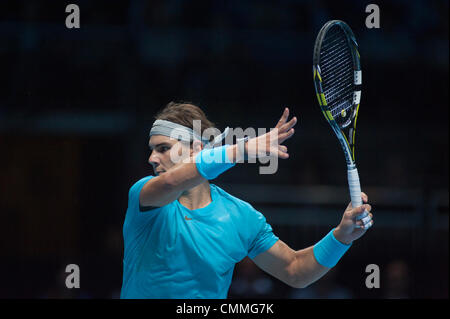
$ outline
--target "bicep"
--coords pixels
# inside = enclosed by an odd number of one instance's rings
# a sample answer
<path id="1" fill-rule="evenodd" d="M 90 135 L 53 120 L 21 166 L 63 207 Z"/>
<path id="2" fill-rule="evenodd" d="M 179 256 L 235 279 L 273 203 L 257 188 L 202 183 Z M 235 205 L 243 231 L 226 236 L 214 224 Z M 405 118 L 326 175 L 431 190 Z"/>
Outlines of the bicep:
<path id="1" fill-rule="evenodd" d="M 139 194 L 139 206 L 143 208 L 146 207 L 160 207 L 165 205 L 167 200 L 170 199 L 171 191 L 170 187 L 163 177 L 164 176 L 157 176 L 146 182 L 146 183 L 142 188 Z"/>

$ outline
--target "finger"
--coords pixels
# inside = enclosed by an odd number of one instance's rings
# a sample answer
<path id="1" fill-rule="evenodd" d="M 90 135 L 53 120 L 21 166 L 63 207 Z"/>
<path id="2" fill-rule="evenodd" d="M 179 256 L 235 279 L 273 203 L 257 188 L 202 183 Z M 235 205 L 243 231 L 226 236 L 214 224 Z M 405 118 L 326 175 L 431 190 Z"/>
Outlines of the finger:
<path id="1" fill-rule="evenodd" d="M 289 158 L 289 154 L 287 152 L 283 152 L 279 150 L 278 153 L 278 157 L 282 159 L 287 159 Z"/>
<path id="2" fill-rule="evenodd" d="M 355 228 L 359 229 L 363 229 L 365 228 L 365 224 L 360 221 L 357 221 L 355 227 Z"/>
<path id="3" fill-rule="evenodd" d="M 358 215 L 356 218 L 356 220 L 360 220 L 368 216 L 369 212 L 368 214 L 367 210 L 364 210 L 362 214 Z"/>
<path id="4" fill-rule="evenodd" d="M 359 220 L 359 221 L 356 222 L 356 228 L 364 228 L 364 223 Z"/>
<path id="5" fill-rule="evenodd" d="M 361 192 L 361 196 L 364 203 L 368 202 L 368 196 L 363 192 Z"/>
<path id="6" fill-rule="evenodd" d="M 365 225 L 364 226 L 365 231 L 366 230 L 372 227 L 374 223 L 374 222 L 372 219 L 370 222 Z"/>
<path id="7" fill-rule="evenodd" d="M 289 115 L 289 109 L 286 107 L 280 119 L 275 127 L 276 128 L 280 128 L 286 121 Z"/>
<path id="8" fill-rule="evenodd" d="M 370 205 L 366 204 L 364 204 L 360 206 L 352 209 L 349 214 L 351 218 L 361 217 L 362 218 L 364 216 L 358 216 L 364 213 L 364 211 L 368 209 L 368 208 L 371 209 Z M 366 214 L 368 214 L 367 212 Z"/>
<path id="9" fill-rule="evenodd" d="M 371 221 L 367 223 L 362 225 L 360 224 L 355 225 L 355 228 L 366 230 L 373 226 L 373 222 L 374 223 L 372 219 Z"/>
<path id="10" fill-rule="evenodd" d="M 356 225 L 364 227 L 370 225 L 368 224 L 372 221 L 373 215 L 371 214 L 369 214 L 365 217 L 360 219 L 355 222 Z"/>
<path id="11" fill-rule="evenodd" d="M 282 150 L 282 152 L 286 153 L 288 149 L 287 148 L 285 145 L 279 145 L 278 147 L 281 152 Z"/>
<path id="12" fill-rule="evenodd" d="M 280 132 L 285 132 L 292 128 L 292 127 L 296 125 L 297 121 L 297 118 L 295 117 L 294 116 L 291 120 L 281 126 L 279 129 Z"/>
<path id="13" fill-rule="evenodd" d="M 295 131 L 292 127 L 290 130 L 284 133 L 279 134 L 278 137 L 278 144 L 280 144 L 282 143 L 289 138 L 293 136 L 292 135 L 296 132 Z"/>
<path id="14" fill-rule="evenodd" d="M 358 221 L 360 222 L 364 225 L 368 224 L 372 219 L 370 215 L 367 215 L 367 216 L 363 218 L 360 220 Z"/>
<path id="15" fill-rule="evenodd" d="M 356 216 L 356 220 L 360 220 L 367 217 L 368 215 L 369 217 L 369 212 L 370 212 L 372 208 L 371 209 L 371 205 L 367 204 L 365 204 L 360 207 L 364 207 L 364 209 L 362 213 L 362 214 Z"/>

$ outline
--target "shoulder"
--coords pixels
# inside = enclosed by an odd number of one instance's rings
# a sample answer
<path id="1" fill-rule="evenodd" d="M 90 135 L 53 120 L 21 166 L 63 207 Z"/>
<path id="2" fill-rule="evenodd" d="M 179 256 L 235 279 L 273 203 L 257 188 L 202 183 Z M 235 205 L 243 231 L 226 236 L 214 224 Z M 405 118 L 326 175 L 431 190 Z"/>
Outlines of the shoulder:
<path id="1" fill-rule="evenodd" d="M 151 175 L 142 178 L 134 183 L 130 188 L 129 191 L 129 197 L 130 197 L 136 194 L 139 194 L 142 188 L 145 184 L 148 181 L 152 178 L 156 177 Z"/>
<path id="2" fill-rule="evenodd" d="M 251 204 L 235 196 L 230 194 L 221 188 L 216 185 L 212 184 L 211 185 L 211 186 L 215 192 L 219 195 L 222 202 L 226 205 L 231 205 L 236 207 L 239 209 L 240 213 L 247 212 L 245 213 L 256 214 L 260 214 Z"/>
<path id="3" fill-rule="evenodd" d="M 127 224 L 134 220 L 141 221 L 145 220 L 146 216 L 155 216 L 155 212 L 162 211 L 166 206 L 160 207 L 143 207 L 140 205 L 139 196 L 142 189 L 145 183 L 156 176 L 146 176 L 133 183 L 129 190 L 128 197 L 128 206 L 126 216 L 129 221 Z M 143 212 L 147 212 L 152 210 L 153 214 L 145 213 Z"/>

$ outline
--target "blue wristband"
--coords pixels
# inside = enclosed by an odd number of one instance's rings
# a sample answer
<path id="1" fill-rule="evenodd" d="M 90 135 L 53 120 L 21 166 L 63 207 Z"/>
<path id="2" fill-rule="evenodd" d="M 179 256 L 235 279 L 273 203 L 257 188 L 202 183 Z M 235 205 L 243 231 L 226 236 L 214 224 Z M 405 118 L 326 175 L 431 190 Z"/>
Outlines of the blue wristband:
<path id="1" fill-rule="evenodd" d="M 226 150 L 229 145 L 222 146 L 209 149 L 204 149 L 196 156 L 195 160 L 197 169 L 200 174 L 205 178 L 209 180 L 216 178 L 219 175 L 235 165 L 235 163 L 231 162 L 226 153 Z"/>
<path id="2" fill-rule="evenodd" d="M 351 246 L 353 244 L 346 245 L 340 242 L 334 237 L 333 232 L 335 228 L 333 228 L 327 235 L 316 244 L 313 248 L 314 255 L 318 263 L 326 267 L 331 268 L 335 266 L 340 259 Z"/>

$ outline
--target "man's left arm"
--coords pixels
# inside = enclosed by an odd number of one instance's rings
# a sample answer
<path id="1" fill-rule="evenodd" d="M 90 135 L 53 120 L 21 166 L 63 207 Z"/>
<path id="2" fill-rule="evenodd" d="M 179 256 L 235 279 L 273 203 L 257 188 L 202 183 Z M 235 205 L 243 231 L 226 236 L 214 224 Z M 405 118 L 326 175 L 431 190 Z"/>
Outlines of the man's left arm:
<path id="1" fill-rule="evenodd" d="M 353 208 L 350 203 L 345 212 L 339 225 L 323 239 L 313 246 L 301 250 L 295 251 L 282 241 L 278 240 L 271 248 L 253 258 L 253 261 L 263 270 L 289 285 L 296 288 L 303 288 L 318 280 L 332 268 L 342 255 L 339 255 L 339 251 L 343 254 L 350 246 L 353 241 L 361 237 L 373 223 L 370 204 L 364 204 L 358 208 Z M 363 214 L 364 210 L 368 210 L 369 214 L 367 218 L 363 220 L 357 220 L 357 217 Z M 368 199 L 367 195 L 362 193 L 363 202 L 367 203 Z"/>

